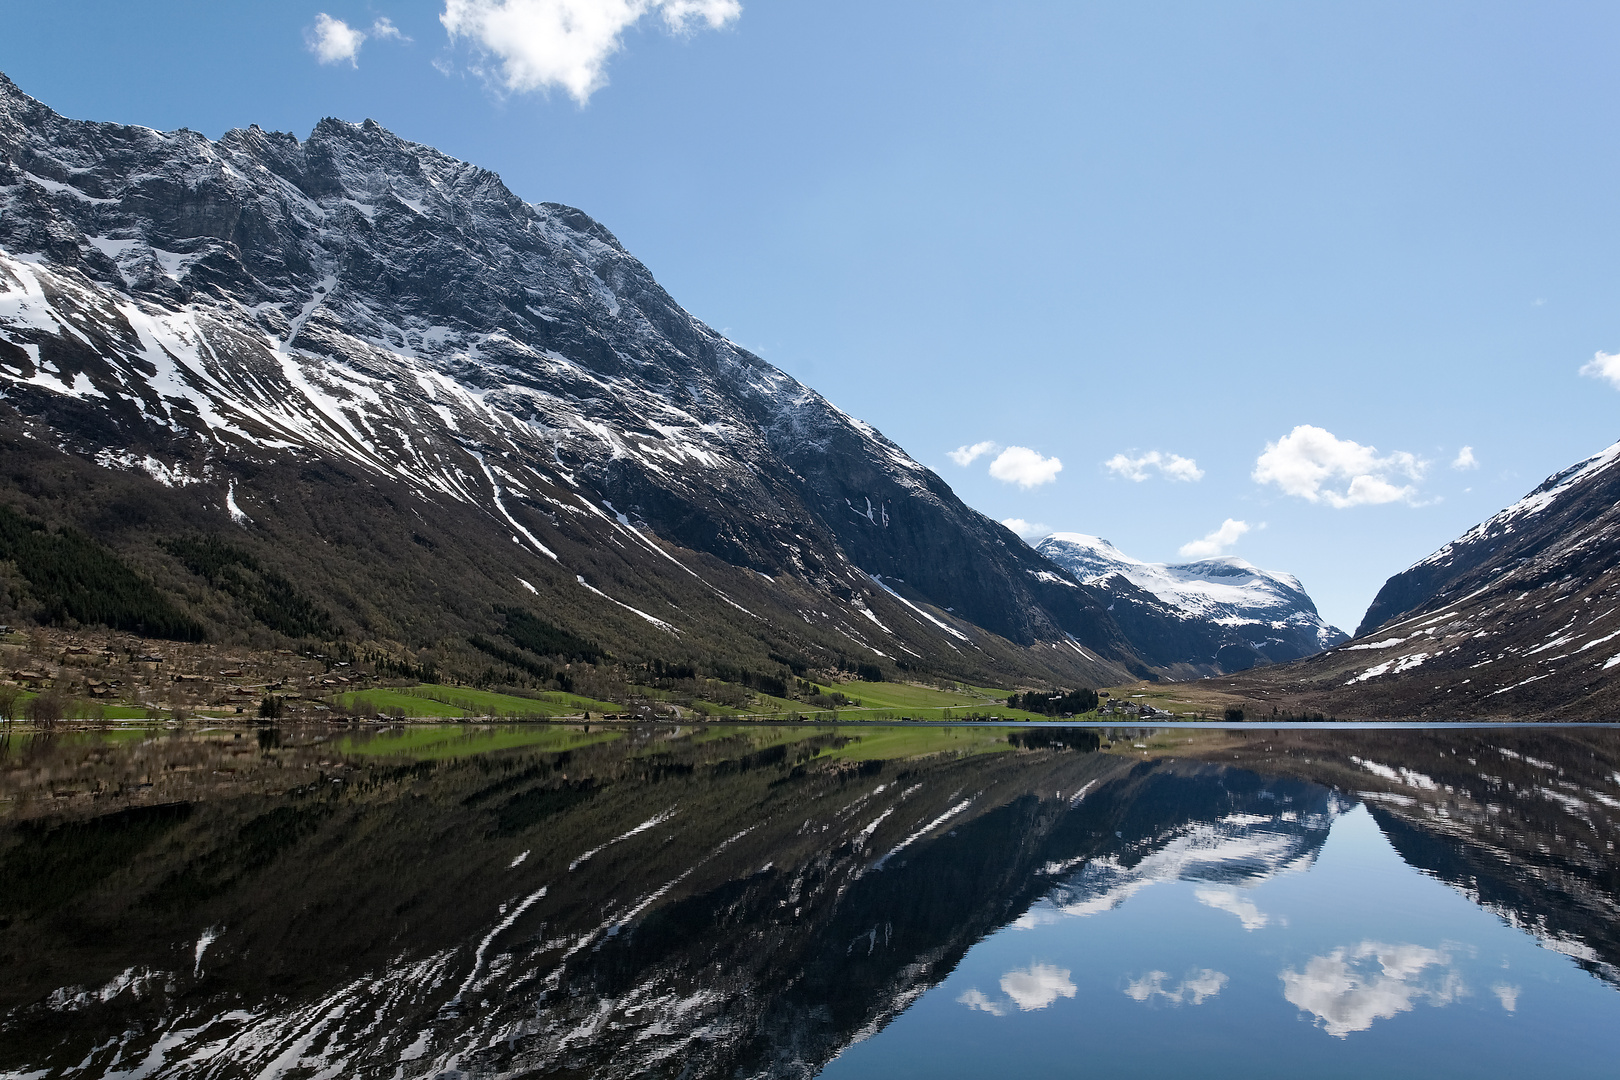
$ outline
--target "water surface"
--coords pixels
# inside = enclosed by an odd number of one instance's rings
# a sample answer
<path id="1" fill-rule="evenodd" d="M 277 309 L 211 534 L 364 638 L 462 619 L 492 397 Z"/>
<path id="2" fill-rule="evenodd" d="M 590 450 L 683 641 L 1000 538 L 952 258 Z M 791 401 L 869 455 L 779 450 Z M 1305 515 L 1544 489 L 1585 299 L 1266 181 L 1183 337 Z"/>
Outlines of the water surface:
<path id="1" fill-rule="evenodd" d="M 942 727 L 445 727 L 403 729 L 82 733 L 9 741 L 0 764 L 0 1075 L 13 1076 L 1121 1076 L 1612 1075 L 1620 993 L 1620 875 L 1613 848 L 1620 811 L 1620 732 L 1610 729 L 1267 730 Z"/>

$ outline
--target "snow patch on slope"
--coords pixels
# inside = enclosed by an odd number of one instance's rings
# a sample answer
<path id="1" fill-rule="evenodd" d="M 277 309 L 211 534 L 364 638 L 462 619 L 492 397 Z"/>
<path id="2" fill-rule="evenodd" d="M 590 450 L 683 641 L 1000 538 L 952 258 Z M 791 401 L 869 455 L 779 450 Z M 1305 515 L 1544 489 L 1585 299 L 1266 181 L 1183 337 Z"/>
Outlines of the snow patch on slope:
<path id="1" fill-rule="evenodd" d="M 1540 514 L 1577 485 L 1606 470 L 1620 460 L 1620 442 L 1616 442 L 1598 453 L 1548 478 L 1533 491 L 1510 506 L 1418 562 L 1413 567 L 1444 563 L 1457 549 L 1489 536 L 1512 532 L 1523 519 Z"/>

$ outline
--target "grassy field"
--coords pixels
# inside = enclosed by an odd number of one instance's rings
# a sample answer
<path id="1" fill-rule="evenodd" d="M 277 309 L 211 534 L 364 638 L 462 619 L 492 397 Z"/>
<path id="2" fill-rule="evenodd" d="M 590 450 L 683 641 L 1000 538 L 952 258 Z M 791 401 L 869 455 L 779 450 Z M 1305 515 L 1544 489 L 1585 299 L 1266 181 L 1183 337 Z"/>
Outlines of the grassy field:
<path id="1" fill-rule="evenodd" d="M 905 684 L 882 684 L 853 683 L 821 688 L 823 692 L 836 691 L 859 703 L 834 710 L 818 709 L 798 701 L 758 694 L 760 719 L 783 719 L 796 714 L 804 720 L 943 721 L 977 718 L 1041 722 L 1052 718 L 1008 707 L 991 698 L 956 694 Z"/>
<path id="2" fill-rule="evenodd" d="M 1006 692 L 992 692 L 988 694 L 957 693 L 903 683 L 879 683 L 854 682 L 840 685 L 817 686 L 824 694 L 840 693 L 865 708 L 940 708 L 958 706 L 989 707 L 1002 704 L 1006 697 Z"/>
<path id="3" fill-rule="evenodd" d="M 72 720 L 89 720 L 100 719 L 119 720 L 157 718 L 161 715 L 162 710 L 136 705 L 98 702 L 93 699 L 73 698 L 67 703 L 66 718 Z M 40 695 L 38 691 L 21 690 L 15 704 L 15 713 L 20 718 L 26 716 L 25 707 L 27 702 Z"/>
<path id="4" fill-rule="evenodd" d="M 531 698 L 436 684 L 422 684 L 416 686 L 397 688 L 381 688 L 344 693 L 335 696 L 334 701 L 351 711 L 362 701 L 386 715 L 403 709 L 405 716 L 455 719 L 484 716 L 511 717 L 538 717 L 577 716 L 585 712 L 604 713 L 620 711 L 621 705 L 568 693 L 550 692 Z"/>
<path id="5" fill-rule="evenodd" d="M 412 693 L 417 688 L 399 689 L 380 688 L 336 695 L 335 702 L 350 710 L 362 703 L 368 704 L 377 709 L 379 713 L 390 714 L 402 709 L 407 717 L 460 718 L 467 716 L 468 711 L 456 706 Z"/>
<path id="6" fill-rule="evenodd" d="M 1245 704 L 1242 699 L 1230 694 L 1208 689 L 1197 683 L 1152 683 L 1142 682 L 1114 688 L 1104 688 L 1118 701 L 1150 705 L 1155 708 L 1173 713 L 1177 718 L 1221 720 L 1226 707 Z M 1260 717 L 1251 715 L 1247 719 L 1254 720 Z M 1105 720 L 1114 718 L 1101 717 Z"/>
<path id="7" fill-rule="evenodd" d="M 747 715 L 749 711 L 697 698 L 691 708 L 697 712 L 712 717 L 726 717 Z M 670 701 L 676 698 L 676 694 L 670 691 L 648 686 L 632 684 L 630 688 L 631 692 L 653 701 Z"/>
<path id="8" fill-rule="evenodd" d="M 369 756 L 401 756 L 419 760 L 441 760 L 516 748 L 552 752 L 572 749 L 621 738 L 624 732 L 617 730 L 585 731 L 581 728 L 553 726 L 476 726 L 457 724 L 417 726 L 369 735 L 350 736 L 336 742 L 333 747 L 342 753 Z"/>
<path id="9" fill-rule="evenodd" d="M 840 685 L 817 686 L 824 693 L 840 693 L 857 704 L 862 719 L 903 719 L 941 721 L 973 716 L 1037 722 L 1052 719 L 1043 715 L 1006 707 L 1004 703 L 1009 691 L 985 687 L 965 687 L 959 691 L 949 691 L 903 683 L 879 683 L 853 682 Z M 839 715 L 850 716 L 852 711 L 844 708 Z"/>
<path id="10" fill-rule="evenodd" d="M 696 701 L 694 710 L 722 723 L 730 719 L 754 722 L 784 721 L 793 718 L 811 721 L 946 721 L 979 718 L 1042 723 L 1052 718 L 1002 705 L 1008 692 L 997 688 L 965 686 L 953 691 L 899 682 L 854 682 L 839 684 L 813 684 L 822 694 L 841 694 L 853 704 L 835 710 L 819 709 L 800 701 L 757 693 L 748 709 Z M 449 721 L 489 717 L 547 719 L 621 713 L 623 704 L 555 691 L 527 697 L 439 684 L 422 684 L 414 686 L 358 690 L 336 694 L 329 700 L 349 711 L 368 706 L 380 715 Z M 1180 719 L 1219 719 L 1231 696 L 1203 691 L 1187 684 L 1140 683 L 1110 689 L 1116 700 L 1151 705 Z M 68 709 L 70 719 L 130 720 L 168 717 L 168 708 L 74 700 Z M 244 719 L 244 714 L 205 706 L 190 710 L 197 718 Z M 632 688 L 652 700 L 664 700 L 672 695 L 647 687 Z M 19 715 L 34 692 L 24 691 L 17 704 Z M 1073 719 L 1091 721 L 1113 719 L 1089 713 Z"/>
<path id="11" fill-rule="evenodd" d="M 101 705 L 103 719 L 142 719 L 153 718 L 154 710 L 144 706 L 112 704 Z"/>

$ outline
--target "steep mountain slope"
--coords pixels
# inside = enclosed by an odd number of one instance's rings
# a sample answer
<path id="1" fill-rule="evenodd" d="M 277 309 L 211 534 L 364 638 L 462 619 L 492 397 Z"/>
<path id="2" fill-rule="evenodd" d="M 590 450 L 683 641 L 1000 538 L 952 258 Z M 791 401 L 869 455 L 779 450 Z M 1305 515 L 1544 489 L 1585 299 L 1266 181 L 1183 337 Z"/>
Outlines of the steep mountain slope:
<path id="1" fill-rule="evenodd" d="M 1347 640 L 1347 635 L 1321 619 L 1311 598 L 1293 575 L 1263 570 L 1232 556 L 1179 565 L 1153 564 L 1134 559 L 1099 537 L 1076 533 L 1055 533 L 1039 541 L 1034 547 L 1076 578 L 1109 597 L 1110 610 L 1128 632 L 1135 622 L 1158 625 L 1165 634 L 1173 626 L 1186 664 L 1205 674 L 1243 670 L 1259 664 L 1284 662 L 1308 656 Z"/>
<path id="2" fill-rule="evenodd" d="M 64 119 L 0 78 L 0 427 L 17 457 L 0 497 L 47 521 L 84 527 L 179 589 L 188 579 L 159 550 L 176 531 L 229 531 L 328 597 L 351 632 L 418 647 L 481 628 L 500 604 L 535 605 L 625 651 L 670 655 L 797 656 L 822 666 L 843 655 L 930 670 L 1097 683 L 1167 661 L 1128 639 L 1095 595 L 957 498 L 940 479 L 878 433 L 684 312 L 604 227 L 568 206 L 523 203 L 493 174 L 400 139 L 375 124 L 323 120 L 306 141 L 252 127 L 220 138 Z"/>
<path id="3" fill-rule="evenodd" d="M 1354 641 L 1287 668 L 1272 670 L 1232 685 L 1265 700 L 1302 703 L 1348 716 L 1420 716 L 1540 719 L 1615 719 L 1620 707 L 1620 517 L 1619 443 L 1552 476 L 1521 500 L 1388 581 L 1376 597 Z"/>

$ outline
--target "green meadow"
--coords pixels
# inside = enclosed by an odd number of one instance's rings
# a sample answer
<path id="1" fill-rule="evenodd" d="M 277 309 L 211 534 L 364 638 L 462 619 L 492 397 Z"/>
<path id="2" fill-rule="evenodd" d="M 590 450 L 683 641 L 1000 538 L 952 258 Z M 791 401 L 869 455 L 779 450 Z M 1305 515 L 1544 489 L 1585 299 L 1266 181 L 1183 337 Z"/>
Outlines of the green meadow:
<path id="1" fill-rule="evenodd" d="M 546 718 L 579 715 L 586 712 L 604 713 L 620 711 L 621 705 L 564 692 L 546 692 L 532 698 L 437 684 L 421 684 L 411 687 L 370 689 L 339 694 L 332 699 L 350 711 L 363 703 L 384 714 L 452 719 L 489 716 Z"/>

